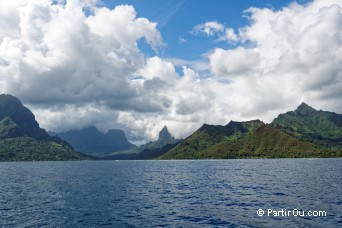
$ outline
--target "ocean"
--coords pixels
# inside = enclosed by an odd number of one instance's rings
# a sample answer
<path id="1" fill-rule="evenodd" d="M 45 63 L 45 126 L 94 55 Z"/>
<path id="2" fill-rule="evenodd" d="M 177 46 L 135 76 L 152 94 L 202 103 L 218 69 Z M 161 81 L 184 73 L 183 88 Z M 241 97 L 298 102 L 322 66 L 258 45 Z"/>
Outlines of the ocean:
<path id="1" fill-rule="evenodd" d="M 265 159 L 150 161 L 78 161 L 56 162 L 0 162 L 0 227 L 309 227 L 342 227 L 342 158 L 336 159 Z"/>

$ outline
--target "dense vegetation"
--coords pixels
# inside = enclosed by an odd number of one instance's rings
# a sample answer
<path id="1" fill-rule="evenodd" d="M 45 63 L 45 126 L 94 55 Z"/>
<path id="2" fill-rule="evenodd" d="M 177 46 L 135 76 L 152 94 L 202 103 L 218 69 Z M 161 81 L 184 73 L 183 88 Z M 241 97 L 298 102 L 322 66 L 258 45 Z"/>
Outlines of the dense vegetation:
<path id="1" fill-rule="evenodd" d="M 237 122 L 231 121 L 225 126 L 204 124 L 203 126 L 190 136 L 181 142 L 174 148 L 161 157 L 163 159 L 183 159 L 187 158 L 191 159 L 196 158 L 208 158 L 200 156 L 200 152 L 209 148 L 217 144 L 225 142 L 232 142 L 240 139 L 244 137 L 255 130 L 263 124 L 260 120 L 253 120 L 255 121 L 241 122 Z"/>
<path id="2" fill-rule="evenodd" d="M 342 156 L 342 115 L 334 113 L 322 111 L 317 111 L 304 103 L 294 111 L 279 115 L 270 125 L 264 124 L 260 121 L 238 122 L 231 122 L 225 126 L 204 125 L 189 137 L 181 142 L 175 147 L 160 157 L 160 159 L 196 159 L 219 158 L 223 159 L 228 158 L 281 158 L 304 157 L 338 157 Z"/>
<path id="3" fill-rule="evenodd" d="M 201 151 L 199 158 L 207 157 L 210 158 L 249 158 L 253 157 L 270 158 L 282 158 L 305 157 L 321 157 L 340 156 L 342 155 L 341 151 L 339 152 L 332 150 L 320 150 L 313 143 L 301 141 L 285 133 L 278 129 L 273 128 L 268 125 L 263 125 L 251 134 L 242 139 L 233 142 L 217 144 L 207 150 Z"/>
<path id="4" fill-rule="evenodd" d="M 43 160 L 46 161 L 53 160 L 57 161 L 64 160 L 80 160 L 85 158 L 85 156 L 81 154 L 77 153 L 71 148 L 61 144 L 51 141 L 44 141 L 38 140 L 28 137 L 18 137 L 16 138 L 11 138 L 0 140 L 0 161 L 39 161 Z"/>
<path id="5" fill-rule="evenodd" d="M 10 95 L 1 94 L 0 97 L 0 161 L 16 161 L 61 160 L 76 160 L 90 158 L 74 151 L 70 145 L 59 138 L 49 136 L 45 130 L 39 127 L 39 125 L 36 121 L 34 116 L 30 110 L 23 106 L 19 99 Z"/>
<path id="6" fill-rule="evenodd" d="M 317 111 L 303 102 L 295 111 L 279 115 L 270 125 L 274 127 L 280 129 L 289 134 L 299 139 L 304 141 L 308 141 L 325 148 L 342 148 L 342 115 L 330 112 L 324 111 Z"/>
<path id="7" fill-rule="evenodd" d="M 158 140 L 138 147 L 128 142 L 122 130 L 112 130 L 105 134 L 92 127 L 79 131 L 71 131 L 65 134 L 69 137 L 69 142 L 82 148 L 86 148 L 89 153 L 103 152 L 107 150 L 116 151 L 109 154 L 102 153 L 102 159 L 153 159 L 159 156 L 160 159 L 180 159 L 237 158 L 276 158 L 309 157 L 342 157 L 342 115 L 330 112 L 316 110 L 304 103 L 303 103 L 294 111 L 281 114 L 270 124 L 265 124 L 259 120 L 243 122 L 229 122 L 226 126 L 204 125 L 186 139 L 181 141 L 174 138 L 169 132 L 166 126 L 160 131 Z M 46 131 L 40 127 L 31 111 L 25 107 L 15 96 L 1 94 L 0 99 L 0 161 L 67 160 L 90 159 L 93 158 L 74 151 L 71 145 L 58 137 L 48 135 Z"/>

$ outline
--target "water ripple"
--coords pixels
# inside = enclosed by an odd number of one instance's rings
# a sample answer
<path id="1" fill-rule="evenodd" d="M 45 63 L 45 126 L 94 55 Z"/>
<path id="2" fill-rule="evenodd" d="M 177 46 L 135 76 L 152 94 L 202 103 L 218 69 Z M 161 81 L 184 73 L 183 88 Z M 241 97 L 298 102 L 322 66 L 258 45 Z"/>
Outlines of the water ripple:
<path id="1" fill-rule="evenodd" d="M 342 159 L 292 159 L 248 160 L 183 161 L 126 161 L 114 162 L 110 161 L 62 162 L 42 162 L 0 163 L 0 227 L 38 227 L 42 226 L 57 227 L 209 227 L 272 227 L 276 226 L 301 227 L 311 226 L 322 227 L 334 227 L 341 226 L 342 220 Z M 271 208 L 275 210 L 287 209 L 314 210 L 326 210 L 328 217 L 260 217 L 255 213 L 260 208 L 264 209 Z"/>

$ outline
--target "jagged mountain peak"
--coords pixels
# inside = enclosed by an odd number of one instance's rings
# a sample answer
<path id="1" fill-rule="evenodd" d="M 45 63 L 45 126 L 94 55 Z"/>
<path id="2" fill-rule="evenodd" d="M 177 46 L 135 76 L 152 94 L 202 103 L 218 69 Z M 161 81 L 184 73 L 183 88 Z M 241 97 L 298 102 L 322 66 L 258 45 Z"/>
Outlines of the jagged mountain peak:
<path id="1" fill-rule="evenodd" d="M 177 141 L 171 134 L 168 129 L 166 125 L 161 129 L 161 131 L 159 133 L 159 137 L 157 141 L 153 142 L 151 145 L 152 148 L 160 148 L 165 145 L 168 144 L 172 144 L 177 142 Z"/>
<path id="2" fill-rule="evenodd" d="M 164 126 L 161 130 L 160 132 L 165 131 L 169 132 L 168 131 L 168 129 L 166 125 L 164 125 Z"/>
<path id="3" fill-rule="evenodd" d="M 326 147 L 342 147 L 342 128 L 341 130 L 342 122 L 342 115 L 340 114 L 320 110 L 318 111 L 310 106 L 303 102 L 295 111 L 291 111 L 280 115 L 272 121 L 271 126 L 280 129 L 289 134 L 294 136 L 303 141 L 308 141 L 321 146 Z"/>
<path id="4" fill-rule="evenodd" d="M 303 102 L 297 107 L 296 111 L 305 110 L 307 110 L 316 111 L 316 110 L 304 102 Z"/>
<path id="5" fill-rule="evenodd" d="M 158 140 L 167 140 L 171 138 L 173 138 L 171 134 L 168 130 L 167 126 L 165 125 L 161 130 L 159 133 L 159 137 Z"/>

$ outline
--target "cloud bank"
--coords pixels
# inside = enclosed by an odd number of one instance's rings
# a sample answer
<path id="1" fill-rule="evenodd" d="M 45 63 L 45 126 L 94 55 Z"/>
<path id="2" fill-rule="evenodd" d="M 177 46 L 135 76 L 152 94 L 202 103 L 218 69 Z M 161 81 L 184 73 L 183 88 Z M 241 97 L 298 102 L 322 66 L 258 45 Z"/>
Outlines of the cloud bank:
<path id="1" fill-rule="evenodd" d="M 197 32 L 201 32 L 222 42 L 230 42 L 234 45 L 229 49 L 217 48 L 209 52 L 207 61 L 210 71 L 210 76 L 203 77 L 193 69 L 184 64 L 181 76 L 175 69 L 175 65 L 170 61 L 159 56 L 147 57 L 139 50 L 138 42 L 144 41 L 156 52 L 165 45 L 156 24 L 145 18 L 138 17 L 133 6 L 121 5 L 111 9 L 98 5 L 96 1 L 69 0 L 52 2 L 48 0 L 27 1 L 13 0 L 0 2 L 0 89 L 2 93 L 10 93 L 17 96 L 33 110 L 42 127 L 56 131 L 61 131 L 95 125 L 104 130 L 115 127 L 124 128 L 131 140 L 150 140 L 156 138 L 160 129 L 166 124 L 175 137 L 186 137 L 204 123 L 215 124 L 225 124 L 231 120 L 245 120 L 258 118 L 265 121 L 271 121 L 278 113 L 293 109 L 303 100 L 315 107 L 342 113 L 342 3 L 338 0 L 319 0 L 303 5 L 294 3 L 277 11 L 266 8 L 252 8 L 245 10 L 249 20 L 248 26 L 234 30 L 217 22 L 209 22 L 193 27 Z"/>

